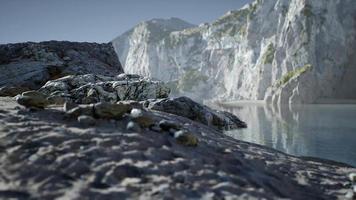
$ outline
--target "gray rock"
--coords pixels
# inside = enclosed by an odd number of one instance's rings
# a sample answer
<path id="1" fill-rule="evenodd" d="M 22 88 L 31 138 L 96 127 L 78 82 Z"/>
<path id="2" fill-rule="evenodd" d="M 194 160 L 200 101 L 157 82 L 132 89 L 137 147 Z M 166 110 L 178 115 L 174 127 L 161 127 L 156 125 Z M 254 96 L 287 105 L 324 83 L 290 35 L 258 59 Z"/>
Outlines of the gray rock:
<path id="1" fill-rule="evenodd" d="M 16 101 L 21 105 L 26 106 L 24 107 L 42 108 L 46 107 L 49 103 L 46 97 L 46 96 L 39 92 L 35 91 L 27 91 L 16 97 Z"/>
<path id="2" fill-rule="evenodd" d="M 170 90 L 163 82 L 149 79 L 143 77 L 123 74 L 122 76 L 113 77 L 90 74 L 85 75 L 74 75 L 68 76 L 55 80 L 49 81 L 42 87 L 38 90 L 48 95 L 55 93 L 59 93 L 74 102 L 81 104 L 85 104 L 101 102 L 109 102 L 113 103 L 124 100 L 142 100 L 168 97 Z"/>
<path id="3" fill-rule="evenodd" d="M 150 101 L 145 105 L 150 109 L 170 113 L 188 118 L 192 120 L 200 122 L 206 125 L 220 129 L 226 129 L 245 128 L 247 124 L 236 117 L 236 116 L 230 113 L 221 111 L 216 111 L 206 106 L 201 105 L 195 102 L 187 97 L 179 97 L 177 98 L 168 98 L 157 100 Z"/>
<path id="4" fill-rule="evenodd" d="M 0 86 L 23 87 L 31 89 L 39 89 L 46 81 L 72 74 L 83 74 L 92 73 L 100 75 L 114 75 L 122 73 L 123 70 L 111 44 L 84 43 L 60 41 L 48 41 L 50 42 L 32 43 L 33 42 L 24 43 L 0 45 Z"/>
<path id="5" fill-rule="evenodd" d="M 82 115 L 77 118 L 77 119 L 79 123 L 85 126 L 92 126 L 96 124 L 96 120 L 91 116 L 86 115 Z"/>

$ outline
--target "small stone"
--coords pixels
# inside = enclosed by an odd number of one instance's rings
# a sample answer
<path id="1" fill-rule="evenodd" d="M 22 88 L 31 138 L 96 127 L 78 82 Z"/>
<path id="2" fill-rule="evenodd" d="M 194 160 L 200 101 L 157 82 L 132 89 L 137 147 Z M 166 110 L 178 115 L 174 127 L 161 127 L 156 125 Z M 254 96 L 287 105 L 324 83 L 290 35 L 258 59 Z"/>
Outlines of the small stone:
<path id="1" fill-rule="evenodd" d="M 70 102 L 65 102 L 63 106 L 64 113 L 65 112 L 67 112 L 72 109 L 76 107 L 78 107 L 78 105 L 74 103 Z"/>
<path id="2" fill-rule="evenodd" d="M 152 115 L 151 116 L 148 112 L 144 112 L 144 111 L 140 109 L 135 109 L 135 108 L 131 110 L 130 116 L 133 120 L 133 121 L 137 123 L 142 127 L 146 128 L 151 126 L 154 125 L 155 122 Z"/>
<path id="3" fill-rule="evenodd" d="M 163 120 L 162 119 L 159 123 L 159 127 L 163 130 L 165 131 L 169 131 L 170 129 L 174 129 L 178 130 L 182 127 L 173 121 Z"/>
<path id="4" fill-rule="evenodd" d="M 95 114 L 100 118 L 114 119 L 118 119 L 123 117 L 123 115 L 129 112 L 132 108 L 131 106 L 127 104 L 119 103 L 116 104 L 108 103 L 101 102 L 94 105 Z"/>
<path id="5" fill-rule="evenodd" d="M 174 136 L 179 144 L 186 146 L 197 146 L 198 142 L 198 139 L 192 134 L 188 132 L 181 130 L 176 132 L 175 132 Z"/>
<path id="6" fill-rule="evenodd" d="M 356 173 L 350 173 L 349 176 L 349 180 L 352 182 L 356 182 Z"/>
<path id="7" fill-rule="evenodd" d="M 345 198 L 348 199 L 353 199 L 354 195 L 354 192 L 351 190 L 350 190 L 346 193 Z"/>
<path id="8" fill-rule="evenodd" d="M 77 120 L 78 120 L 79 123 L 85 126 L 91 126 L 95 125 L 96 121 L 93 117 L 86 115 L 82 115 L 80 116 L 79 116 Z"/>
<path id="9" fill-rule="evenodd" d="M 16 100 L 19 104 L 24 106 L 27 107 L 42 108 L 46 107 L 49 103 L 47 99 L 46 100 L 46 96 L 39 92 L 35 91 L 30 91 L 22 93 L 22 95 L 17 96 Z"/>
<path id="10" fill-rule="evenodd" d="M 137 123 L 130 121 L 127 125 L 126 129 L 130 131 L 139 132 L 141 132 L 141 128 L 140 127 Z"/>

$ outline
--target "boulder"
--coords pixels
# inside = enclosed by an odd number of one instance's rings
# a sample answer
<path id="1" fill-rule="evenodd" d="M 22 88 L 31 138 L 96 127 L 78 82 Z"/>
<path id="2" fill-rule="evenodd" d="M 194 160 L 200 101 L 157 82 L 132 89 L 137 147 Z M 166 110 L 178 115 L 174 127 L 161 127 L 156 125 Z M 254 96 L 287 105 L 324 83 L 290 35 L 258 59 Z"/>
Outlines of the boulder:
<path id="1" fill-rule="evenodd" d="M 221 130 L 226 129 L 224 130 L 239 128 L 245 128 L 247 127 L 246 123 L 242 121 L 234 115 L 230 113 L 222 111 L 217 111 L 193 101 L 187 97 L 180 97 L 176 98 L 169 98 L 147 101 L 141 103 L 149 109 L 150 109 L 173 114 L 191 119 L 212 127 L 215 127 Z"/>

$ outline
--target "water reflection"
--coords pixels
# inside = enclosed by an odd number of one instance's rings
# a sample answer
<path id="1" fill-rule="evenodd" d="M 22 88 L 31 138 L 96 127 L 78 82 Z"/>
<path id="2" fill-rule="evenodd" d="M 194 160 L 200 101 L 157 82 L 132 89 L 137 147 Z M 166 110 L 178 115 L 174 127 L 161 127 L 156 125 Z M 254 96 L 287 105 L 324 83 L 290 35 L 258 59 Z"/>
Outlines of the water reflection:
<path id="1" fill-rule="evenodd" d="M 347 163 L 356 166 L 356 105 L 311 105 L 287 106 L 276 109 L 265 105 L 236 103 L 227 105 L 215 105 L 216 108 L 234 113 L 248 124 L 249 128 L 241 130 L 228 131 L 225 133 L 237 139 L 268 146 L 293 155 L 319 157 Z"/>

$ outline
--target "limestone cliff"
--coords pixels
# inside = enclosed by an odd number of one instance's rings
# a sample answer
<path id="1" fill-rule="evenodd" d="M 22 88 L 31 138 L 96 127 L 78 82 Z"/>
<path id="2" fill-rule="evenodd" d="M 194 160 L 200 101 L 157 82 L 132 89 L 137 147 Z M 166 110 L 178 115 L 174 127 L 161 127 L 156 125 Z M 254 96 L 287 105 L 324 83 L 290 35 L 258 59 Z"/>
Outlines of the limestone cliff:
<path id="1" fill-rule="evenodd" d="M 249 100 L 264 100 L 277 104 L 302 103 L 315 103 L 322 99 L 335 99 L 356 98 L 356 85 L 354 79 L 356 72 L 356 60 L 355 56 L 356 42 L 356 2 L 352 0 L 326 0 L 322 1 L 300 0 L 257 0 L 239 10 L 229 12 L 215 21 L 211 23 L 189 28 L 182 26 L 168 29 L 158 25 L 150 26 L 150 22 L 141 23 L 130 31 L 112 41 L 121 61 L 125 64 L 124 69 L 129 72 L 157 78 L 170 83 L 172 88 L 179 94 L 183 94 L 196 99 Z"/>

